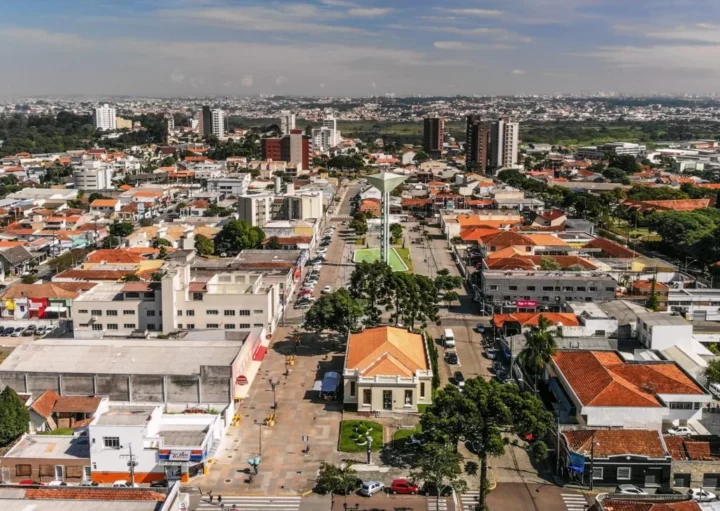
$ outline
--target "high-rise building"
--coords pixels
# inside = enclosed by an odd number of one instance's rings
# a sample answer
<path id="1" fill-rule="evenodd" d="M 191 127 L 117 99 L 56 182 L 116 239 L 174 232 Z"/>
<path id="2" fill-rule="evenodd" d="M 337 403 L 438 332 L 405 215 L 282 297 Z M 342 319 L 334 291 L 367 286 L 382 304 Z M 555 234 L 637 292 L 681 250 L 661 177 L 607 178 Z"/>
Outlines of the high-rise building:
<path id="1" fill-rule="evenodd" d="M 322 127 L 313 129 L 312 132 L 312 138 L 313 148 L 315 151 L 324 152 L 328 151 L 333 146 L 332 139 L 332 130 L 327 127 L 323 126 Z"/>
<path id="2" fill-rule="evenodd" d="M 261 141 L 261 156 L 263 160 L 284 161 L 282 155 L 282 138 L 262 138 Z"/>
<path id="3" fill-rule="evenodd" d="M 436 116 L 424 118 L 424 126 L 423 149 L 431 158 L 439 158 L 442 152 L 444 139 L 444 119 Z"/>
<path id="4" fill-rule="evenodd" d="M 485 173 L 488 169 L 492 170 L 500 168 L 517 166 L 519 143 L 519 123 L 510 121 L 509 117 L 504 117 L 494 122 L 484 121 L 477 115 L 471 115 L 467 117 L 466 134 L 466 162 L 469 169 Z"/>
<path id="5" fill-rule="evenodd" d="M 332 114 L 326 113 L 326 114 L 322 121 L 322 128 L 329 130 L 329 143 L 330 147 L 334 147 L 340 144 L 340 133 L 337 129 L 337 120 Z"/>
<path id="6" fill-rule="evenodd" d="M 263 160 L 285 161 L 294 165 L 301 165 L 301 169 L 309 169 L 310 163 L 310 157 L 311 141 L 310 137 L 304 135 L 303 130 L 294 129 L 287 135 L 281 138 L 265 138 L 261 140 L 261 152 Z"/>
<path id="7" fill-rule="evenodd" d="M 95 109 L 95 125 L 97 129 L 104 130 L 117 130 L 116 119 L 116 109 L 106 104 Z"/>
<path id="8" fill-rule="evenodd" d="M 295 114 L 287 110 L 283 110 L 280 114 L 280 126 L 282 135 L 290 135 L 291 130 L 295 130 L 296 118 Z"/>
<path id="9" fill-rule="evenodd" d="M 491 123 L 482 121 L 479 115 L 469 115 L 467 118 L 466 135 L 466 164 L 468 169 L 480 172 L 484 174 L 489 166 L 490 147 L 492 127 Z"/>
<path id="10" fill-rule="evenodd" d="M 212 134 L 219 138 L 225 137 L 225 112 L 220 109 L 214 109 L 211 111 L 212 121 Z"/>
<path id="11" fill-rule="evenodd" d="M 205 105 L 202 108 L 199 119 L 199 132 L 202 137 L 207 136 L 212 134 L 212 112 L 209 106 Z"/>
<path id="12" fill-rule="evenodd" d="M 490 161 L 492 168 L 517 167 L 519 143 L 519 123 L 510 121 L 509 117 L 504 117 L 493 123 L 491 138 L 491 156 Z"/>
<path id="13" fill-rule="evenodd" d="M 172 113 L 167 113 L 169 114 L 165 114 L 165 122 L 166 132 L 170 132 L 174 130 L 175 126 L 174 117 Z"/>

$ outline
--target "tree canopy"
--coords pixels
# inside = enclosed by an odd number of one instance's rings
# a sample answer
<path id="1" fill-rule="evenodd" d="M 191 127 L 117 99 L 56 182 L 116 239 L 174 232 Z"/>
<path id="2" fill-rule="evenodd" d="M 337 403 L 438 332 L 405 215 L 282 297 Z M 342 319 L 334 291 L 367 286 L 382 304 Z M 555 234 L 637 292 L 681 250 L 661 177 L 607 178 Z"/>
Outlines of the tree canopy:
<path id="1" fill-rule="evenodd" d="M 254 227 L 243 221 L 236 220 L 228 222 L 214 238 L 215 252 L 218 255 L 226 254 L 229 255 L 235 255 L 245 249 L 251 249 L 259 247 L 266 237 L 264 232 L 258 227 Z"/>
<path id="2" fill-rule="evenodd" d="M 133 233 L 134 229 L 134 225 L 130 222 L 115 222 L 109 226 L 109 231 L 112 236 L 121 237 L 126 237 Z"/>
<path id="3" fill-rule="evenodd" d="M 22 434 L 28 432 L 30 419 L 29 413 L 27 409 L 20 399 L 17 393 L 7 385 L 4 390 L 0 393 L 0 447 L 3 447 L 11 443 Z"/>
<path id="4" fill-rule="evenodd" d="M 315 302 L 305 315 L 305 328 L 319 332 L 326 330 L 332 330 L 344 335 L 356 329 L 364 311 L 362 303 L 352 297 L 347 289 L 341 288 L 329 294 L 323 295 Z"/>
<path id="5" fill-rule="evenodd" d="M 215 251 L 215 245 L 213 240 L 203 235 L 200 234 L 195 237 L 195 249 L 199 255 L 204 256 L 212 255 Z"/>

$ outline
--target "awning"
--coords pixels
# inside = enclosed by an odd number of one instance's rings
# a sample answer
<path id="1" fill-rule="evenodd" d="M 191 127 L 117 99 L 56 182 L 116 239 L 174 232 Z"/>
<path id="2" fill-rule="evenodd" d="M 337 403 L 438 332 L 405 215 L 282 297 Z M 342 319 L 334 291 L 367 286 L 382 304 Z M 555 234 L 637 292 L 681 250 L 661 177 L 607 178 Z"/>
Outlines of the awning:
<path id="1" fill-rule="evenodd" d="M 51 305 L 44 310 L 47 312 L 52 312 L 59 313 L 66 312 L 69 308 L 65 306 L 55 305 Z"/>
<path id="2" fill-rule="evenodd" d="M 256 361 L 262 361 L 264 358 L 267 352 L 268 348 L 264 346 L 260 346 L 255 352 L 253 356 L 253 360 Z"/>

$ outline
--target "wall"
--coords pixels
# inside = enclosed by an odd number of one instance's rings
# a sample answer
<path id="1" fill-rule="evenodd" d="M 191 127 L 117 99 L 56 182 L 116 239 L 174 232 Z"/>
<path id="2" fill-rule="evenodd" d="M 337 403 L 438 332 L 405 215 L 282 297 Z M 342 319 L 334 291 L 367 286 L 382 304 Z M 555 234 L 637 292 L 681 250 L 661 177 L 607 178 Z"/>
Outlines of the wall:
<path id="1" fill-rule="evenodd" d="M 586 407 L 582 408 L 576 405 L 576 410 L 581 410 L 580 413 L 587 415 L 587 426 L 611 426 L 631 428 L 656 429 L 660 430 L 667 414 L 667 409 L 663 407 L 656 408 L 642 407 Z"/>
<path id="2" fill-rule="evenodd" d="M 672 472 L 671 481 L 674 481 L 675 475 L 678 474 L 690 474 L 690 483 L 689 487 L 697 488 L 702 486 L 703 480 L 705 474 L 715 474 L 720 473 L 720 461 L 705 461 L 683 460 L 673 460 L 672 465 Z M 712 490 L 716 488 L 708 488 Z"/>
<path id="3" fill-rule="evenodd" d="M 383 394 L 385 390 L 391 391 L 393 400 L 392 411 L 399 412 L 418 412 L 417 404 L 428 404 L 431 402 L 432 386 L 432 378 L 423 378 L 422 380 L 425 384 L 425 398 L 420 400 L 420 383 L 397 384 L 379 383 L 366 383 L 360 382 L 357 386 L 357 393 L 354 399 L 349 397 L 349 384 L 348 380 L 345 383 L 345 396 L 348 396 L 345 402 L 354 403 L 358 403 L 358 411 L 386 411 L 383 407 Z M 363 390 L 370 388 L 372 392 L 372 407 L 363 406 L 362 402 Z M 412 405 L 405 407 L 405 390 L 412 390 Z"/>
<path id="4" fill-rule="evenodd" d="M 145 483 L 165 479 L 164 468 L 157 464 L 157 451 L 153 449 L 143 449 L 145 426 L 100 426 L 94 425 L 89 428 L 90 442 L 90 455 L 92 463 L 92 472 L 93 481 L 100 483 L 111 483 L 116 480 L 123 479 L 130 480 L 127 464 L 127 459 L 119 456 L 129 454 L 129 445 L 132 444 L 133 450 L 137 462 L 135 479 L 137 483 Z M 103 437 L 120 437 L 121 449 L 108 448 L 104 447 Z"/>
<path id="5" fill-rule="evenodd" d="M 31 479 L 34 481 L 46 483 L 55 480 L 55 476 L 40 476 L 40 466 L 52 466 L 53 470 L 56 465 L 64 466 L 65 480 L 71 483 L 77 483 L 83 480 L 83 467 L 91 466 L 90 458 L 78 458 L 74 459 L 62 458 L 57 459 L 49 458 L 10 458 L 2 457 L 0 460 L 0 480 L 5 476 L 9 476 L 7 480 L 3 480 L 3 482 L 18 482 L 24 480 Z M 17 470 L 16 465 L 25 465 L 27 464 L 31 465 L 31 475 L 17 475 Z M 68 471 L 69 466 L 75 468 Z M 8 469 L 6 472 L 4 468 Z"/>

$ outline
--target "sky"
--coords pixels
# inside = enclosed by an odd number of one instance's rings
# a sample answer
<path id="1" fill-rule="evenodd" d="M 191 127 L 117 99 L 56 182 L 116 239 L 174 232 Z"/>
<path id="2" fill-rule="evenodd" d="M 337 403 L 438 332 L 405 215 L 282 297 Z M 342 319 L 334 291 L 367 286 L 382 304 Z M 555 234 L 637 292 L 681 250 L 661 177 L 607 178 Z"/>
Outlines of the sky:
<path id="1" fill-rule="evenodd" d="M 271 94 L 327 96 L 413 95 L 587 93 L 601 91 L 628 93 L 706 93 L 720 90 L 720 2 L 714 0 L 185 0 L 36 0 L 4 2 L 0 19 L 0 96 L 54 95 L 149 95 L 178 96 Z"/>

